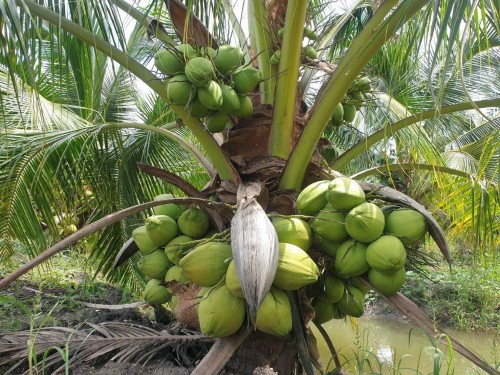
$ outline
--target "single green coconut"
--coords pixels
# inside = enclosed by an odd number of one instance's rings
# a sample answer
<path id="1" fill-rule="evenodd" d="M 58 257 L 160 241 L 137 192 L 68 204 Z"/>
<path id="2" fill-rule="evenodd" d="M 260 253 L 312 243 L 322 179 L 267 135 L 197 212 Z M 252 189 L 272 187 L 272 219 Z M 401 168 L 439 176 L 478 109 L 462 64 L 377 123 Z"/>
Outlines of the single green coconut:
<path id="1" fill-rule="evenodd" d="M 371 89 L 371 81 L 368 77 L 364 76 L 357 79 L 353 84 L 353 90 L 358 90 L 362 92 L 369 92 Z"/>
<path id="2" fill-rule="evenodd" d="M 244 57 L 243 52 L 240 47 L 228 45 L 220 46 L 214 59 L 214 64 L 219 73 L 225 75 L 233 71 L 240 66 L 242 62 Z"/>
<path id="3" fill-rule="evenodd" d="M 308 285 L 315 283 L 318 279 L 319 274 L 319 270 L 317 266 L 307 253 L 297 246 L 292 244 L 284 243 L 279 243 L 279 257 L 278 264 L 273 284 L 280 289 L 288 291 L 292 290 L 296 290 Z"/>
<path id="4" fill-rule="evenodd" d="M 233 90 L 230 86 L 222 84 L 220 85 L 222 93 L 223 98 L 223 102 L 219 109 L 219 111 L 224 113 L 228 115 L 232 114 L 236 112 L 240 109 L 240 100 L 235 90 Z"/>
<path id="5" fill-rule="evenodd" d="M 209 112 L 211 110 L 202 104 L 198 97 L 197 97 L 193 99 L 187 104 L 187 110 L 190 115 L 191 116 L 197 118 L 202 118 L 206 116 Z"/>
<path id="6" fill-rule="evenodd" d="M 239 69 L 235 72 L 232 78 L 234 84 L 234 88 L 237 93 L 241 95 L 246 95 L 252 92 L 258 84 L 262 78 L 260 71 L 252 66 L 248 66 Z"/>
<path id="7" fill-rule="evenodd" d="M 177 265 L 174 265 L 168 269 L 165 276 L 165 282 L 169 282 L 174 281 L 180 284 L 185 284 L 189 282 L 189 280 L 183 273 L 183 271 L 181 267 Z"/>
<path id="8" fill-rule="evenodd" d="M 376 290 L 385 296 L 390 296 L 396 294 L 402 287 L 406 280 L 406 271 L 404 267 L 393 273 L 389 274 L 383 273 L 371 268 L 368 273 L 368 278 L 370 282 Z"/>
<path id="9" fill-rule="evenodd" d="M 231 260 L 231 261 L 226 272 L 225 280 L 226 286 L 232 294 L 240 298 L 245 298 L 243 291 L 242 291 L 240 283 L 237 274 L 235 265 L 233 260 Z"/>
<path id="10" fill-rule="evenodd" d="M 403 244 L 397 237 L 390 235 L 384 235 L 369 244 L 366 253 L 366 258 L 369 265 L 378 271 L 384 273 L 392 273 L 402 268 L 406 263 L 406 250 Z"/>
<path id="11" fill-rule="evenodd" d="M 211 60 L 213 60 L 217 54 L 217 52 L 214 48 L 210 47 L 205 47 L 205 46 L 200 48 L 200 54 L 205 57 L 206 57 Z"/>
<path id="12" fill-rule="evenodd" d="M 427 220 L 422 214 L 414 210 L 408 209 L 399 209 L 394 211 L 388 215 L 385 224 L 385 233 L 393 235 L 399 238 L 403 244 L 407 246 L 419 241 L 423 241 L 425 235 L 427 231 Z"/>
<path id="13" fill-rule="evenodd" d="M 236 332 L 243 324 L 245 316 L 245 304 L 243 299 L 233 296 L 224 284 L 213 288 L 205 293 L 198 306 L 198 315 L 201 332 L 209 336 L 217 338 L 228 336 Z"/>
<path id="14" fill-rule="evenodd" d="M 316 32 L 311 28 L 307 26 L 305 27 L 304 28 L 303 35 L 309 39 L 312 40 L 316 40 L 317 38 L 318 37 Z"/>
<path id="15" fill-rule="evenodd" d="M 332 120 L 336 123 L 341 123 L 343 119 L 344 115 L 344 110 L 343 105 L 342 103 L 338 103 L 334 110 L 333 114 L 332 115 Z"/>
<path id="16" fill-rule="evenodd" d="M 145 225 L 133 229 L 132 233 L 132 237 L 134 240 L 140 251 L 141 252 L 146 254 L 151 252 L 157 248 L 157 246 L 152 242 L 147 233 Z"/>
<path id="17" fill-rule="evenodd" d="M 326 180 L 322 180 L 313 183 L 304 188 L 300 193 L 297 198 L 296 205 L 297 212 L 302 215 L 315 215 L 322 209 L 326 206 L 327 202 L 326 195 L 330 181 Z"/>
<path id="18" fill-rule="evenodd" d="M 272 65 L 279 65 L 279 64 L 281 57 L 281 51 L 276 49 L 270 58 L 269 63 Z"/>
<path id="19" fill-rule="evenodd" d="M 217 133 L 221 132 L 225 129 L 227 124 L 229 120 L 229 115 L 226 114 L 218 111 L 212 113 L 207 116 L 206 117 L 204 121 L 206 126 L 211 133 Z"/>
<path id="20" fill-rule="evenodd" d="M 179 74 L 171 78 L 167 86 L 167 97 L 170 102 L 175 105 L 186 105 L 194 95 L 195 92 L 192 85 L 184 74 Z"/>
<path id="21" fill-rule="evenodd" d="M 222 91 L 221 88 L 217 82 L 211 80 L 206 86 L 198 88 L 197 93 L 198 98 L 203 105 L 208 108 L 212 110 L 216 110 L 222 105 L 223 101 Z"/>
<path id="22" fill-rule="evenodd" d="M 355 276 L 356 277 L 352 277 L 345 279 L 345 284 L 347 285 L 351 285 L 362 291 L 364 295 L 368 294 L 370 291 L 371 290 L 360 278 Z"/>
<path id="23" fill-rule="evenodd" d="M 343 121 L 350 123 L 354 120 L 356 113 L 357 110 L 355 106 L 350 104 L 343 104 L 344 113 L 343 116 Z"/>
<path id="24" fill-rule="evenodd" d="M 171 299 L 172 295 L 167 289 L 167 288 L 161 285 L 162 280 L 152 279 L 147 283 L 143 292 L 143 299 L 148 303 L 154 305 L 159 305 L 167 302 Z"/>
<path id="25" fill-rule="evenodd" d="M 186 64 L 185 69 L 185 74 L 187 78 L 194 86 L 201 87 L 205 86 L 215 77 L 215 73 L 214 68 L 212 63 L 209 59 L 202 57 L 194 57 L 189 60 Z"/>
<path id="26" fill-rule="evenodd" d="M 314 233 L 319 236 L 328 240 L 337 242 L 344 240 L 347 236 L 345 225 L 345 213 L 330 208 L 327 206 L 322 210 L 321 210 L 311 222 L 311 227 Z"/>
<path id="27" fill-rule="evenodd" d="M 313 321 L 317 324 L 322 324 L 334 319 L 334 304 L 326 302 L 318 298 L 316 298 L 312 301 L 311 306 L 313 307 L 315 314 Z"/>
<path id="28" fill-rule="evenodd" d="M 170 261 L 176 265 L 178 265 L 180 260 L 184 255 L 186 251 L 195 246 L 193 245 L 187 245 L 185 244 L 194 241 L 194 238 L 184 235 L 176 237 L 169 242 L 166 246 L 164 251 Z"/>
<path id="29" fill-rule="evenodd" d="M 329 204 L 334 208 L 340 210 L 349 210 L 365 201 L 365 193 L 359 184 L 354 180 L 347 177 L 337 177 L 330 182 L 326 194 L 326 198 Z"/>
<path id="30" fill-rule="evenodd" d="M 291 332 L 292 328 L 292 315 L 290 302 L 286 292 L 272 286 L 270 290 L 265 296 L 256 314 L 256 327 L 259 331 L 277 336 L 284 336 Z"/>
<path id="31" fill-rule="evenodd" d="M 179 265 L 182 269 L 185 276 L 191 281 L 198 285 L 210 287 L 215 285 L 220 281 L 226 273 L 229 264 L 228 260 L 232 255 L 230 244 L 219 242 L 207 242 L 196 247 L 187 254 L 179 261 Z"/>
<path id="32" fill-rule="evenodd" d="M 146 230 L 150 239 L 155 245 L 160 246 L 164 246 L 170 241 L 177 236 L 178 232 L 178 227 L 176 221 L 170 217 L 166 215 L 153 215 L 148 217 L 145 221 Z"/>
<path id="33" fill-rule="evenodd" d="M 339 247 L 342 243 L 341 241 L 331 241 L 324 238 L 316 235 L 313 241 L 316 246 L 325 254 L 331 257 L 335 257 L 337 251 Z"/>
<path id="34" fill-rule="evenodd" d="M 303 48 L 304 57 L 305 56 L 313 60 L 318 58 L 318 54 L 316 50 L 311 46 L 308 45 Z"/>
<path id="35" fill-rule="evenodd" d="M 352 286 L 347 286 L 344 294 L 340 301 L 336 303 L 336 305 L 340 311 L 347 315 L 355 317 L 360 317 L 363 315 L 365 306 L 364 294 L 360 290 L 355 287 L 351 285 Z"/>
<path id="36" fill-rule="evenodd" d="M 175 220 L 178 220 L 179 216 L 187 209 L 188 206 L 172 203 L 165 204 L 153 207 L 153 211 L 155 215 L 165 215 L 170 217 Z M 175 196 L 171 194 L 162 194 L 155 196 L 153 200 L 155 201 L 171 199 L 175 199 Z"/>
<path id="37" fill-rule="evenodd" d="M 344 283 L 341 279 L 329 274 L 324 278 L 321 292 L 320 292 L 317 297 L 325 302 L 331 303 L 335 303 L 339 301 L 343 296 L 345 289 Z"/>
<path id="38" fill-rule="evenodd" d="M 312 232 L 311 228 L 308 223 L 298 218 L 278 218 L 272 222 L 278 236 L 279 242 L 290 243 L 296 245 L 305 251 L 308 251 L 312 243 Z"/>
<path id="39" fill-rule="evenodd" d="M 145 256 L 137 262 L 137 266 L 140 271 L 145 275 L 153 279 L 164 280 L 167 271 L 172 265 L 168 258 L 163 250 L 155 250 Z"/>
<path id="40" fill-rule="evenodd" d="M 184 65 L 180 58 L 178 54 L 172 51 L 168 50 L 160 50 L 155 53 L 154 58 L 154 63 L 158 70 L 165 74 L 172 75 L 178 74 L 184 72 Z"/>
<path id="41" fill-rule="evenodd" d="M 351 239 L 341 244 L 336 253 L 335 260 L 335 274 L 344 278 L 361 275 L 369 270 L 369 265 L 366 260 L 367 245 Z"/>
<path id="42" fill-rule="evenodd" d="M 253 113 L 254 109 L 253 108 L 253 104 L 251 98 L 248 96 L 243 96 L 239 95 L 238 97 L 240 102 L 240 108 L 233 113 L 239 118 L 243 118 L 242 119 L 250 117 Z"/>
<path id="43" fill-rule="evenodd" d="M 202 238 L 207 231 L 209 227 L 209 222 L 208 217 L 200 208 L 196 207 L 191 207 L 186 210 L 178 219 L 178 227 L 182 233 L 195 239 L 198 238 Z"/>
<path id="44" fill-rule="evenodd" d="M 372 203 L 365 202 L 353 208 L 347 215 L 345 221 L 345 228 L 348 234 L 355 240 L 367 243 L 374 241 L 382 235 L 385 223 L 383 212 L 378 206 Z"/>
<path id="45" fill-rule="evenodd" d="M 186 61 L 197 56 L 197 53 L 195 49 L 192 45 L 188 44 L 180 44 L 175 47 L 175 48 L 178 52 L 179 51 L 184 61 Z"/>

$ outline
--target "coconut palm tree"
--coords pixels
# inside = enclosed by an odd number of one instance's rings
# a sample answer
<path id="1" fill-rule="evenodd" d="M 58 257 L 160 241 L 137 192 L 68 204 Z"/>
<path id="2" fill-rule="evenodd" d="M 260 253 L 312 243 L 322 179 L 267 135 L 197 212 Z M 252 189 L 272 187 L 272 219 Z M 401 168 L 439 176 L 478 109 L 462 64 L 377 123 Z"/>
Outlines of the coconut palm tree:
<path id="1" fill-rule="evenodd" d="M 140 286 L 144 281 L 131 260 L 115 270 L 113 266 L 117 252 L 141 219 L 140 211 L 153 207 L 155 203 L 144 204 L 107 218 L 113 212 L 148 201 L 161 191 L 186 192 L 185 180 L 193 184 L 198 197 L 216 193 L 220 202 L 235 205 L 237 186 L 257 181 L 268 194 L 268 210 L 291 215 L 297 192 L 310 182 L 342 174 L 377 183 L 381 177 L 428 205 L 443 202 L 453 230 L 457 233 L 468 227 L 472 240 L 491 248 L 499 229 L 493 208 L 498 199 L 499 121 L 499 6 L 493 1 L 387 0 L 383 2 L 353 1 L 343 9 L 337 2 L 288 0 L 208 1 L 190 1 L 187 8 L 177 1 L 152 1 L 135 7 L 123 0 L 37 3 L 31 0 L 19 0 L 0 3 L 1 54 L 0 59 L 0 110 L 4 127 L 0 151 L 0 174 L 2 202 L 0 208 L 1 257 L 7 257 L 15 251 L 14 240 L 22 241 L 34 257 L 50 246 L 64 231 L 62 218 L 71 218 L 77 226 L 95 222 L 70 236 L 39 260 L 101 228 L 89 256 L 112 281 Z M 157 51 L 172 48 L 183 42 L 197 47 L 238 45 L 244 53 L 244 64 L 257 67 L 262 78 L 252 95 L 253 115 L 245 119 L 232 118 L 232 127 L 213 135 L 199 118 L 192 117 L 184 106 L 172 104 L 163 81 L 166 76 L 156 69 L 151 58 Z M 294 367 L 297 351 L 281 356 L 277 367 L 286 371 Z M 341 102 L 355 108 L 354 119 L 347 119 L 335 113 Z M 356 85 L 362 75 L 371 77 L 365 95 L 353 97 L 361 91 Z M 220 230 L 229 225 L 222 220 Z M 307 360 L 300 356 L 308 372 Z M 163 171 L 145 165 L 161 167 Z"/>

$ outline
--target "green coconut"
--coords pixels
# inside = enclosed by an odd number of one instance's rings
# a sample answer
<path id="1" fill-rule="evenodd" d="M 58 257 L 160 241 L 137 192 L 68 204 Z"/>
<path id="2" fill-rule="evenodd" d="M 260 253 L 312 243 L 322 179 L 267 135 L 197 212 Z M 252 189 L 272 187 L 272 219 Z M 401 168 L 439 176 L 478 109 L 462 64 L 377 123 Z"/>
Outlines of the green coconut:
<path id="1" fill-rule="evenodd" d="M 179 51 L 182 56 L 184 61 L 186 61 L 197 56 L 197 53 L 195 49 L 192 45 L 188 44 L 180 44 L 175 47 L 175 48 L 178 52 Z"/>
<path id="2" fill-rule="evenodd" d="M 171 262 L 177 265 L 182 257 L 183 257 L 185 252 L 195 246 L 191 245 L 185 245 L 193 240 L 193 238 L 185 235 L 181 235 L 171 240 L 166 246 L 164 251 L 168 258 Z"/>
<path id="3" fill-rule="evenodd" d="M 192 85 L 184 74 L 179 74 L 171 78 L 167 86 L 167 97 L 170 102 L 175 105 L 186 105 L 194 95 L 194 91 Z"/>
<path id="4" fill-rule="evenodd" d="M 324 238 L 316 235 L 314 239 L 314 244 L 325 254 L 331 257 L 335 257 L 337 251 L 339 247 L 342 243 L 341 241 L 331 241 Z"/>
<path id="5" fill-rule="evenodd" d="M 143 299 L 148 303 L 154 305 L 159 305 L 168 302 L 172 298 L 172 294 L 168 290 L 168 289 L 161 284 L 162 280 L 152 279 L 147 283 L 143 292 Z"/>
<path id="6" fill-rule="evenodd" d="M 359 278 L 361 277 L 352 277 L 345 279 L 345 285 L 351 285 L 362 291 L 364 295 L 368 294 L 369 293 L 371 289 Z"/>
<path id="7" fill-rule="evenodd" d="M 427 220 L 422 214 L 414 210 L 408 209 L 399 209 L 394 211 L 388 215 L 385 224 L 385 233 L 393 235 L 399 238 L 403 244 L 407 246 L 419 241 L 423 241 L 425 235 L 427 231 Z"/>
<path id="8" fill-rule="evenodd" d="M 200 48 L 200 54 L 210 59 L 211 60 L 213 60 L 217 54 L 217 52 L 214 48 L 205 46 Z"/>
<path id="9" fill-rule="evenodd" d="M 178 232 L 178 227 L 176 221 L 169 216 L 165 215 L 152 215 L 147 218 L 145 222 L 146 230 L 150 239 L 155 245 L 160 246 L 164 246 L 170 241 L 177 236 Z"/>
<path id="10" fill-rule="evenodd" d="M 273 284 L 280 289 L 288 291 L 292 290 L 296 290 L 307 285 L 315 283 L 318 279 L 319 274 L 319 270 L 317 266 L 307 253 L 297 246 L 292 244 L 284 243 L 279 243 L 279 257 L 278 264 Z"/>
<path id="11" fill-rule="evenodd" d="M 219 110 L 219 111 L 224 113 L 228 115 L 232 114 L 236 112 L 240 109 L 240 100 L 235 90 L 233 90 L 230 86 L 222 84 L 220 85 L 222 93 L 223 98 L 223 102 Z"/>
<path id="12" fill-rule="evenodd" d="M 220 46 L 214 59 L 214 64 L 216 68 L 221 74 L 225 75 L 231 72 L 240 66 L 243 60 L 244 55 L 242 49 L 236 46 L 224 45 Z"/>
<path id="13" fill-rule="evenodd" d="M 336 303 L 336 305 L 340 311 L 347 315 L 355 317 L 360 317 L 363 315 L 365 306 L 364 293 L 357 288 L 351 285 L 352 286 L 347 286 L 344 294 L 340 301 Z"/>
<path id="14" fill-rule="evenodd" d="M 132 233 L 132 237 L 134 240 L 140 251 L 140 252 L 145 253 L 149 253 L 156 249 L 157 247 L 151 240 L 148 235 L 146 229 L 145 225 L 133 229 Z"/>
<path id="15" fill-rule="evenodd" d="M 345 221 L 345 227 L 349 236 L 350 236 L 358 241 L 368 243 L 373 241 L 381 236 L 383 232 L 385 223 L 383 212 L 378 206 L 372 203 L 365 202 L 353 208 L 347 215 Z"/>
<path id="16" fill-rule="evenodd" d="M 305 27 L 304 28 L 303 35 L 309 39 L 312 40 L 316 40 L 317 38 L 318 37 L 316 32 L 311 28 L 307 26 Z"/>
<path id="17" fill-rule="evenodd" d="M 155 53 L 154 58 L 154 63 L 158 70 L 165 74 L 172 75 L 183 73 L 184 69 L 184 65 L 177 53 L 169 50 L 160 50 Z"/>
<path id="18" fill-rule="evenodd" d="M 258 84 L 262 78 L 260 71 L 252 66 L 248 66 L 243 68 L 238 69 L 234 74 L 232 78 L 234 84 L 234 88 L 237 93 L 241 95 L 246 95 L 252 92 Z"/>
<path id="19" fill-rule="evenodd" d="M 369 244 L 366 253 L 366 258 L 369 265 L 374 269 L 380 272 L 387 273 L 392 273 L 402 268 L 406 263 L 406 250 L 402 242 L 397 237 L 390 235 L 384 235 Z"/>
<path id="20" fill-rule="evenodd" d="M 153 211 L 155 215 L 166 215 L 177 221 L 180 216 L 187 208 L 188 206 L 172 203 L 165 204 L 153 207 Z M 155 196 L 153 200 L 155 201 L 172 199 L 176 197 L 171 194 L 162 194 Z"/>
<path id="21" fill-rule="evenodd" d="M 360 77 L 354 82 L 353 86 L 353 90 L 358 90 L 362 92 L 369 92 L 371 89 L 371 80 L 367 77 Z"/>
<path id="22" fill-rule="evenodd" d="M 290 302 L 286 292 L 272 286 L 270 290 L 265 296 L 256 314 L 256 327 L 259 331 L 277 336 L 284 336 L 291 332 L 292 326 L 292 315 Z"/>
<path id="23" fill-rule="evenodd" d="M 233 260 L 231 260 L 231 261 L 226 272 L 225 280 L 226 286 L 232 294 L 240 298 L 245 298 L 237 275 L 235 264 Z"/>
<path id="24" fill-rule="evenodd" d="M 221 285 L 213 288 L 203 295 L 198 306 L 198 315 L 201 332 L 209 336 L 217 338 L 228 336 L 236 332 L 242 326 L 245 316 L 245 304 L 243 299 L 236 297 L 229 291 L 225 285 Z"/>
<path id="25" fill-rule="evenodd" d="M 313 60 L 318 58 L 318 54 L 316 50 L 311 46 L 308 45 L 303 48 L 304 57 L 305 56 Z"/>
<path id="26" fill-rule="evenodd" d="M 185 69 L 185 74 L 190 82 L 195 86 L 202 87 L 206 85 L 215 77 L 215 73 L 214 68 L 212 63 L 209 59 L 202 57 L 194 57 L 189 60 L 186 64 Z"/>
<path id="27" fill-rule="evenodd" d="M 202 118 L 206 116 L 209 112 L 209 108 L 208 108 L 202 104 L 198 97 L 196 97 L 189 102 L 187 106 L 187 110 L 190 115 L 191 116 L 197 118 Z"/>
<path id="28" fill-rule="evenodd" d="M 354 120 L 356 113 L 357 110 L 355 106 L 350 104 L 343 104 L 344 113 L 343 116 L 343 121 L 350 123 Z"/>
<path id="29" fill-rule="evenodd" d="M 183 273 L 183 271 L 181 267 L 177 265 L 174 265 L 168 269 L 165 276 L 165 282 L 168 282 L 175 281 L 181 284 L 185 284 L 189 282 L 189 280 Z"/>
<path id="30" fill-rule="evenodd" d="M 344 110 L 343 105 L 342 103 L 338 103 L 334 110 L 333 114 L 332 115 L 332 120 L 337 123 L 338 123 L 342 122 L 344 115 Z"/>
<path id="31" fill-rule="evenodd" d="M 373 287 L 384 296 L 390 296 L 396 294 L 402 287 L 406 280 L 406 271 L 404 267 L 393 273 L 389 274 L 383 273 L 371 268 L 368 273 L 368 278 Z"/>
<path id="32" fill-rule="evenodd" d="M 328 303 L 316 298 L 312 302 L 311 306 L 313 307 L 315 314 L 313 321 L 317 324 L 322 324 L 332 320 L 334 316 L 333 305 L 332 303 Z"/>
<path id="33" fill-rule="evenodd" d="M 366 260 L 367 245 L 351 239 L 341 244 L 336 253 L 335 260 L 335 274 L 344 278 L 360 275 L 368 271 L 369 265 Z"/>
<path id="34" fill-rule="evenodd" d="M 211 133 L 217 133 L 221 132 L 225 129 L 227 124 L 229 120 L 229 115 L 226 114 L 218 111 L 216 111 L 207 116 L 204 121 L 206 126 Z"/>
<path id="35" fill-rule="evenodd" d="M 269 63 L 272 65 L 279 65 L 279 64 L 281 57 L 281 51 L 276 49 L 270 58 Z"/>
<path id="36" fill-rule="evenodd" d="M 337 177 L 329 183 L 328 189 L 326 193 L 326 198 L 329 204 L 334 208 L 340 210 L 348 210 L 364 202 L 365 202 L 365 193 L 359 184 L 354 180 L 347 177 Z"/>
<path id="37" fill-rule="evenodd" d="M 317 297 L 325 302 L 331 303 L 335 303 L 339 301 L 343 296 L 345 289 L 344 283 L 341 279 L 329 274 L 323 280 L 322 288 Z"/>
<path id="38" fill-rule="evenodd" d="M 191 281 L 198 285 L 210 287 L 218 283 L 226 273 L 229 263 L 228 259 L 232 257 L 231 247 L 229 244 L 218 242 L 209 242 L 196 247 L 187 254 L 179 261 L 179 265 L 182 269 L 185 276 Z"/>
<path id="39" fill-rule="evenodd" d="M 145 275 L 153 279 L 164 280 L 167 271 L 172 265 L 172 264 L 166 255 L 163 250 L 155 250 L 145 256 L 137 262 L 137 266 L 140 271 Z"/>
<path id="40" fill-rule="evenodd" d="M 329 205 L 322 209 L 311 222 L 311 227 L 314 233 L 319 236 L 328 240 L 337 242 L 344 240 L 347 236 L 347 234 L 344 222 L 346 217 L 345 213 L 333 209 L 329 209 Z"/>
<path id="41" fill-rule="evenodd" d="M 296 245 L 305 251 L 308 251 L 312 243 L 312 232 L 311 228 L 309 224 L 302 220 L 297 218 L 278 218 L 272 222 L 278 236 L 279 242 L 290 243 Z"/>
<path id="42" fill-rule="evenodd" d="M 209 222 L 208 217 L 200 208 L 196 207 L 191 207 L 181 214 L 178 220 L 178 227 L 182 233 L 195 239 L 202 238 L 207 231 L 209 227 Z"/>
<path id="43" fill-rule="evenodd" d="M 222 105 L 223 101 L 222 90 L 218 83 L 212 80 L 205 86 L 198 88 L 197 92 L 197 96 L 201 103 L 206 107 L 212 110 L 216 110 Z"/>
<path id="44" fill-rule="evenodd" d="M 296 204 L 296 208 L 298 213 L 304 215 L 315 215 L 322 209 L 326 206 L 327 202 L 326 195 L 330 181 L 326 180 L 322 180 L 313 183 L 304 188 L 300 193 L 297 198 Z"/>
<path id="45" fill-rule="evenodd" d="M 240 106 L 239 109 L 234 112 L 234 116 L 235 115 L 240 118 L 246 118 L 250 117 L 253 113 L 254 109 L 253 108 L 253 104 L 251 98 L 248 96 L 243 96 L 239 95 L 238 97 L 240 102 Z"/>

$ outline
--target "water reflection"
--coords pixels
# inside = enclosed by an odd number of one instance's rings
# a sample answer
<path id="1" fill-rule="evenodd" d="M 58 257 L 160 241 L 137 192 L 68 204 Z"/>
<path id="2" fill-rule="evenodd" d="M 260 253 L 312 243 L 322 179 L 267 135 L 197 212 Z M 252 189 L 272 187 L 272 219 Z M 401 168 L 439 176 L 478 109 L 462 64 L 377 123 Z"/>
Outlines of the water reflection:
<path id="1" fill-rule="evenodd" d="M 434 346 L 432 339 L 419 329 L 415 328 L 406 321 L 386 318 L 372 318 L 364 317 L 359 319 L 333 320 L 322 325 L 329 334 L 342 363 L 346 364 L 343 368 L 352 374 L 367 373 L 396 374 L 426 374 L 433 373 L 435 363 L 440 365 L 440 374 L 452 373 L 456 375 L 486 374 L 458 353 L 454 353 L 451 361 L 449 352 L 445 345 Z M 447 333 L 492 364 L 500 360 L 500 337 L 495 337 L 495 333 L 467 332 L 449 329 Z M 331 355 L 319 332 L 312 328 L 317 338 L 320 353 L 323 361 L 328 367 L 331 371 L 334 367 L 330 361 Z"/>

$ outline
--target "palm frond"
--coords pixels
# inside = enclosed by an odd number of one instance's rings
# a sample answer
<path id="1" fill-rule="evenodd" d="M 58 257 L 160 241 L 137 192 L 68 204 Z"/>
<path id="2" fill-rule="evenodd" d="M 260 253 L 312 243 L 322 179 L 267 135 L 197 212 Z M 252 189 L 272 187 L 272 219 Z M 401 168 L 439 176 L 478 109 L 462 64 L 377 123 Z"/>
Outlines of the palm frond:
<path id="1" fill-rule="evenodd" d="M 53 374 L 64 373 L 66 366 L 73 368 L 84 363 L 88 363 L 102 357 L 108 357 L 112 355 L 111 360 L 117 362 L 145 364 L 156 356 L 161 355 L 175 360 L 177 352 L 182 352 L 188 348 L 195 348 L 198 353 L 205 351 L 213 339 L 194 331 L 185 329 L 179 332 L 158 331 L 148 327 L 134 324 L 110 322 L 98 324 L 86 323 L 87 328 L 79 329 L 60 327 L 49 327 L 28 331 L 9 333 L 0 336 L 1 349 L 0 354 L 0 366 L 13 364 L 5 374 L 30 374 L 29 370 L 22 371 L 27 365 L 27 359 L 33 356 L 37 359 L 34 367 L 38 370 L 51 368 Z M 68 359 L 66 364 L 60 352 Z"/>

